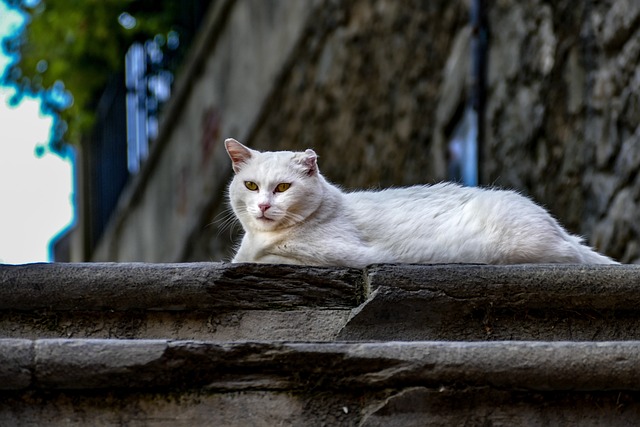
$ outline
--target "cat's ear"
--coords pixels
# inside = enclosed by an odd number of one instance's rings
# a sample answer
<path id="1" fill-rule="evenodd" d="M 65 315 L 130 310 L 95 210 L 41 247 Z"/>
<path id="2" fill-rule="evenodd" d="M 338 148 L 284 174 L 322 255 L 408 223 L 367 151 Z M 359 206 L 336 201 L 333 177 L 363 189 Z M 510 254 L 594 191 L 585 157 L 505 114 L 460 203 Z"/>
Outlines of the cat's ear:
<path id="1" fill-rule="evenodd" d="M 225 147 L 228 154 L 232 162 L 232 166 L 235 173 L 238 173 L 243 165 L 252 157 L 253 150 L 252 150 L 238 142 L 238 141 L 232 138 L 225 139 Z"/>
<path id="2" fill-rule="evenodd" d="M 317 156 L 315 152 L 311 149 L 307 149 L 303 154 L 302 152 L 301 162 L 308 176 L 314 175 L 318 173 Z"/>

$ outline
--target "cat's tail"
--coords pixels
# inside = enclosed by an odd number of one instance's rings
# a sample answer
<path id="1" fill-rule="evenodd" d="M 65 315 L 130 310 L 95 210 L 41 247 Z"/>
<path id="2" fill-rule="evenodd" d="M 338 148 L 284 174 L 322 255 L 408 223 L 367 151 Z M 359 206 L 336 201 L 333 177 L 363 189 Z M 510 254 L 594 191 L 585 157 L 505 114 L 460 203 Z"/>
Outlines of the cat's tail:
<path id="1" fill-rule="evenodd" d="M 586 250 L 581 254 L 583 258 L 583 263 L 588 264 L 603 264 L 616 265 L 620 264 L 620 263 L 606 256 L 600 254 L 588 247 L 584 246 L 582 247 Z"/>
<path id="2" fill-rule="evenodd" d="M 577 249 L 583 264 L 603 264 L 616 265 L 620 263 L 608 257 L 597 252 L 593 249 L 582 242 L 582 239 L 571 236 L 575 238 L 574 243 Z"/>

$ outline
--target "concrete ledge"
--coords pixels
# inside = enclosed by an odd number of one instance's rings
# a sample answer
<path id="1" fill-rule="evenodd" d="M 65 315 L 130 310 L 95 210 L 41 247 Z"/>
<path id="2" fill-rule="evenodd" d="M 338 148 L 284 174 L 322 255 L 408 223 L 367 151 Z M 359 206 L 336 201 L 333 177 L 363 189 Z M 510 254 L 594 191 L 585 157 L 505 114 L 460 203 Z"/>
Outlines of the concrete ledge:
<path id="1" fill-rule="evenodd" d="M 342 268 L 328 268 L 215 263 L 156 264 L 132 263 L 87 263 L 83 264 L 54 264 L 0 265 L 0 310 L 33 310 L 46 309 L 54 311 L 96 310 L 122 311 L 126 310 L 183 311 L 188 310 L 271 309 L 290 309 L 303 307 L 352 308 L 362 300 L 362 271 Z"/>
<path id="2" fill-rule="evenodd" d="M 581 308 L 579 307 L 634 309 L 640 305 L 640 265 L 620 265 L 616 266 L 590 265 L 545 264 L 547 265 L 511 265 L 507 266 L 485 265 L 388 265 L 371 266 L 367 270 L 368 285 L 372 290 L 381 287 L 398 289 L 407 292 L 427 291 L 452 300 L 483 303 L 490 301 L 508 305 L 515 308 L 520 307 L 534 308 L 562 307 Z"/>
<path id="3" fill-rule="evenodd" d="M 640 342 L 475 342 L 304 343 L 171 341 L 167 340 L 52 340 L 0 340 L 0 378 L 9 378 L 19 371 L 20 379 L 3 384 L 4 390 L 46 389 L 79 390 L 83 389 L 184 390 L 202 389 L 224 391 L 253 390 L 369 390 L 398 389 L 417 386 L 432 388 L 445 387 L 490 387 L 500 389 L 547 391 L 640 390 Z M 23 377 L 30 372 L 29 382 Z"/>
<path id="4" fill-rule="evenodd" d="M 376 265 L 363 270 L 279 265 L 197 263 L 193 264 L 38 264 L 18 266 L 0 265 L 0 336 L 6 338 L 116 338 L 198 340 L 294 340 L 313 341 L 430 340 L 469 341 L 501 340 L 580 341 L 640 340 L 640 266 L 525 265 L 507 266 L 470 265 Z"/>
<path id="5" fill-rule="evenodd" d="M 16 266 L 0 265 L 0 338 L 99 338 L 225 340 L 255 339 L 270 340 L 332 340 L 347 320 L 351 309 L 364 299 L 363 273 L 359 270 L 213 263 L 191 264 L 37 264 Z"/>
<path id="6" fill-rule="evenodd" d="M 372 295 L 373 291 L 418 296 L 434 300 L 476 304 L 496 303 L 513 308 L 550 308 L 637 309 L 640 305 L 640 266 L 526 265 L 504 266 L 476 265 L 376 265 L 364 270 L 283 265 L 212 263 L 155 264 L 139 263 L 94 263 L 0 265 L 0 310 L 28 310 L 47 309 L 58 311 L 89 310 L 186 310 L 209 309 L 288 309 L 302 307 L 352 308 Z"/>
<path id="7" fill-rule="evenodd" d="M 33 341 L 24 339 L 0 339 L 0 390 L 11 390 L 28 388 L 32 382 L 32 375 L 34 367 L 35 356 L 34 345 Z"/>
<path id="8" fill-rule="evenodd" d="M 337 338 L 343 340 L 537 340 L 553 341 L 630 340 L 640 339 L 640 266 L 634 265 L 612 266 L 580 265 L 525 265 L 503 266 L 479 265 L 381 265 L 369 267 L 366 271 L 368 300 L 356 310 Z"/>

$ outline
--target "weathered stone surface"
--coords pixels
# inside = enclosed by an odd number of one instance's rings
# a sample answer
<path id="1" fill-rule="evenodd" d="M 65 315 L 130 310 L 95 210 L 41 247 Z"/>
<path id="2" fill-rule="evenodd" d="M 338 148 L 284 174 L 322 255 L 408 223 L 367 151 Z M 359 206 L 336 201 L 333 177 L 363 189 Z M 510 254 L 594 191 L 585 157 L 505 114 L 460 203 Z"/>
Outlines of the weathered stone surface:
<path id="1" fill-rule="evenodd" d="M 368 268 L 367 273 L 370 296 L 367 302 L 358 307 L 336 338 L 342 340 L 544 340 L 552 341 L 571 340 L 640 340 L 640 297 L 638 291 L 640 281 L 640 268 L 636 266 L 605 267 L 568 265 L 521 266 L 458 266 L 382 265 Z"/>
<path id="2" fill-rule="evenodd" d="M 409 291 L 420 290 L 432 290 L 445 295 L 455 301 L 466 301 L 472 299 L 490 299 L 497 304 L 506 303 L 515 308 L 526 307 L 533 309 L 545 307 L 564 307 L 571 309 L 588 307 L 596 309 L 603 308 L 631 309 L 640 306 L 640 266 L 630 265 L 616 266 L 548 264 L 544 265 L 521 265 L 505 266 L 483 265 L 378 265 L 367 268 L 367 282 L 371 292 L 379 287 L 397 288 Z"/>
<path id="3" fill-rule="evenodd" d="M 33 341 L 25 339 L 0 339 L 0 390 L 12 390 L 26 388 L 32 383 L 32 373 L 34 361 L 34 354 Z"/>
<path id="4" fill-rule="evenodd" d="M 631 426 L 636 424 L 640 416 L 639 394 L 624 392 L 576 393 L 530 393 L 489 389 L 452 389 L 444 387 L 437 390 L 417 387 L 407 389 L 391 396 L 370 413 L 363 416 L 360 426 L 408 427 L 429 425 L 436 426 L 469 425 L 530 426 L 552 425 L 557 426 Z"/>
<path id="5" fill-rule="evenodd" d="M 471 265 L 375 265 L 363 270 L 321 269 L 293 266 L 208 264 L 164 265 L 134 264 L 0 266 L 0 292 L 15 293 L 13 303 L 42 308 L 51 337 L 96 330 L 110 337 L 129 332 L 128 338 L 157 335 L 159 339 L 42 339 L 0 339 L 0 425 L 333 425 L 400 426 L 423 425 L 635 425 L 640 418 L 640 365 L 639 266 L 529 265 L 505 266 Z M 37 316 L 26 309 L 14 310 L 0 297 L 0 336 L 6 336 L 9 316 L 23 316 L 14 322 L 15 333 Z M 210 287 L 223 296 L 220 303 L 204 298 L 196 305 L 197 296 Z M 66 276 L 70 301 L 51 292 L 61 282 Z M 240 295 L 251 299 L 261 291 L 254 311 Z M 331 341 L 346 321 L 339 339 L 388 341 Z M 80 296 L 94 293 L 83 307 L 78 307 Z M 367 296 L 366 300 L 347 321 L 347 313 Z M 93 311 L 96 321 L 83 327 L 77 320 L 89 321 Z M 184 340 L 189 333 L 200 335 L 201 340 Z M 135 302 L 130 306 L 124 303 L 126 294 Z M 107 308 L 111 301 L 119 308 L 113 312 Z M 240 289 L 228 290 L 236 282 Z"/>
<path id="6" fill-rule="evenodd" d="M 614 48 L 628 39 L 632 31 L 637 28 L 637 23 L 640 22 L 640 4 L 632 0 L 624 0 L 611 3 L 611 7 L 604 17 L 604 21 L 602 29 L 602 35 L 604 44 L 610 49 Z"/>
<path id="7" fill-rule="evenodd" d="M 241 340 L 261 339 L 266 340 L 300 340 L 333 341 L 349 317 L 351 309 L 320 309 L 229 310 L 217 311 L 200 310 L 196 311 L 151 311 L 139 310 L 117 311 L 104 310 L 98 311 L 56 311 L 52 310 L 34 311 L 0 311 L 0 336 L 7 338 L 97 338 L 142 339 Z"/>
<path id="8" fill-rule="evenodd" d="M 181 310 L 278 309 L 309 307 L 320 308 L 350 308 L 357 303 L 362 290 L 362 276 L 360 270 L 305 267 L 283 265 L 277 266 L 215 263 L 171 264 L 90 264 L 33 264 L 18 266 L 0 265 L 0 310 L 38 310 L 49 309 L 54 311 L 87 310 L 160 310 L 164 311 Z"/>
<path id="9" fill-rule="evenodd" d="M 298 425 L 354 425 L 356 412 L 349 415 L 341 411 L 345 404 L 353 409 L 357 404 L 348 396 L 328 397 L 324 406 L 313 405 L 317 396 L 300 397 L 290 393 L 255 391 L 232 393 L 209 393 L 200 391 L 180 393 L 153 393 L 135 392 L 127 393 L 120 391 L 98 393 L 87 390 L 77 391 L 57 391 L 48 390 L 44 392 L 26 392 L 22 394 L 0 394 L 0 425 L 7 426 L 118 426 L 122 425 L 133 426 L 183 427 L 204 426 L 249 426 L 264 427 Z"/>
<path id="10" fill-rule="evenodd" d="M 247 391 L 226 393 L 202 392 L 169 393 L 121 392 L 92 393 L 87 391 L 53 391 L 0 394 L 0 425 L 97 426 L 129 425 L 134 426 L 252 426 L 297 425 L 312 426 L 383 426 L 387 427 L 472 425 L 565 426 L 634 426 L 640 416 L 640 393 L 623 391 L 597 392 L 533 392 L 496 390 L 485 388 L 468 388 L 463 390 L 452 388 L 431 389 L 417 387 L 377 394 L 364 390 L 356 394 L 343 393 Z"/>
<path id="11" fill-rule="evenodd" d="M 590 237 L 591 244 L 624 263 L 637 262 L 640 258 L 636 242 L 640 235 L 637 230 L 627 226 L 630 212 L 612 208 L 612 201 L 622 192 L 630 190 L 633 194 L 630 202 L 638 204 L 637 159 L 640 145 L 635 142 L 640 119 L 637 113 L 637 83 L 640 34 L 637 28 L 640 7 L 636 1 L 529 2 L 525 3 L 508 0 L 489 5 L 489 23 L 492 34 L 491 38 L 484 155 L 485 163 L 481 165 L 482 182 L 519 189 L 545 205 L 572 231 Z"/>
<path id="12" fill-rule="evenodd" d="M 640 340 L 640 299 L 637 289 L 640 282 L 640 269 L 635 266 L 527 265 L 509 266 L 467 265 L 377 265 L 364 270 L 315 268 L 296 266 L 244 265 L 204 263 L 179 265 L 109 264 L 0 266 L 0 336 L 7 338 L 91 338 L 226 340 L 444 340 Z"/>
<path id="13" fill-rule="evenodd" d="M 360 270 L 210 263 L 186 264 L 36 264 L 20 266 L 0 265 L 0 338 L 113 338 L 144 339 L 156 338 L 217 340 L 263 339 L 268 340 L 333 340 L 346 321 L 352 308 L 364 300 L 363 275 Z"/>
<path id="14" fill-rule="evenodd" d="M 151 341 L 39 340 L 34 343 L 36 349 L 35 380 L 28 388 L 0 391 L 0 423 L 4 425 L 114 425 L 274 425 L 382 425 L 389 426 L 478 424 L 541 425 L 633 425 L 640 418 L 640 395 L 637 382 L 640 348 L 639 342 L 595 343 L 442 343 L 432 342 L 410 343 L 231 343 Z"/>
<path id="15" fill-rule="evenodd" d="M 292 342 L 224 342 L 145 340 L 57 340 L 34 340 L 34 358 L 26 367 L 34 373 L 30 384 L 5 385 L 5 389 L 102 389 L 171 390 L 206 389 L 224 391 L 247 390 L 383 390 L 387 388 L 461 386 L 547 391 L 640 390 L 637 378 L 640 373 L 640 341 L 604 342 L 408 342 L 324 343 Z M 13 340 L 0 340 L 6 354 L 24 344 Z"/>
<path id="16" fill-rule="evenodd" d="M 158 369 L 147 370 L 144 368 L 157 362 L 165 353 L 169 344 L 166 340 L 81 340 L 54 339 L 50 340 L 35 340 L 34 346 L 35 358 L 33 367 L 34 379 L 31 386 L 36 388 L 73 389 L 100 389 L 136 387 L 142 387 L 150 381 L 161 388 L 165 383 L 165 373 Z M 181 363 L 178 359 L 173 363 Z"/>

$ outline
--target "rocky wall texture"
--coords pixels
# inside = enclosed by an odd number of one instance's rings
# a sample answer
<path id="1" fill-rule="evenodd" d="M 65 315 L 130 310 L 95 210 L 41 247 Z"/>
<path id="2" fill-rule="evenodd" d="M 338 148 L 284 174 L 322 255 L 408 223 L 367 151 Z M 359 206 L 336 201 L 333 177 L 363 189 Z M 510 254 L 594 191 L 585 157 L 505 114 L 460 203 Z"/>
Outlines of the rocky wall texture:
<path id="1" fill-rule="evenodd" d="M 640 67 L 637 62 L 640 57 L 640 3 L 634 0 L 610 1 L 551 2 L 539 1 L 522 2 L 503 0 L 492 4 L 488 11 L 491 31 L 484 159 L 481 169 L 483 183 L 519 189 L 544 204 L 572 231 L 590 237 L 590 243 L 609 255 L 623 262 L 640 262 L 638 214 L 640 198 Z"/>
<path id="2" fill-rule="evenodd" d="M 431 145 L 444 68 L 457 34 L 468 22 L 468 10 L 464 1 L 416 1 L 398 2 L 390 0 L 363 1 L 326 2 L 297 53 L 294 63 L 264 113 L 261 124 L 250 142 L 258 147 L 268 149 L 300 149 L 312 147 L 320 154 L 321 169 L 330 180 L 350 188 L 373 187 L 431 182 L 445 178 L 443 148 Z"/>

